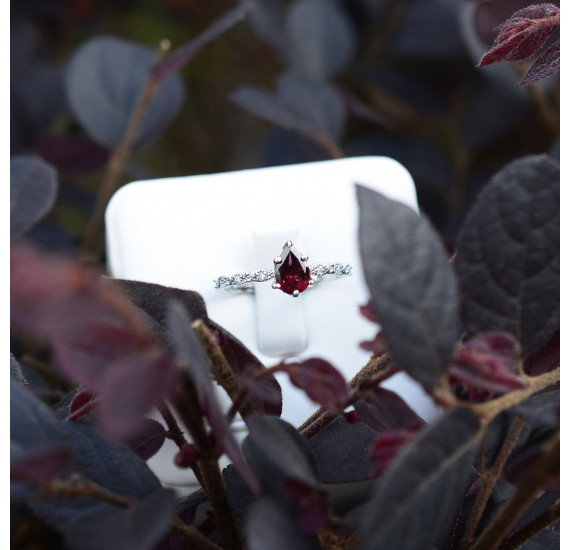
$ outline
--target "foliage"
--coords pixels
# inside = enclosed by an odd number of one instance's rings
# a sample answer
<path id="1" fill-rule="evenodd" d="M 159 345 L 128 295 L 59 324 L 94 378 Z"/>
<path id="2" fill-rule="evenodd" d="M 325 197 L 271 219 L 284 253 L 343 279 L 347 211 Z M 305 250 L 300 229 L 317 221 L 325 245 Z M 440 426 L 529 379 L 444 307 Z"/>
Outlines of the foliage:
<path id="1" fill-rule="evenodd" d="M 164 40 L 157 52 L 138 42 L 101 33 L 75 47 L 63 72 L 45 57 L 29 18 L 52 30 L 51 41 L 66 23 L 60 3 L 18 5 L 14 18 L 13 121 L 11 172 L 11 502 L 13 547 L 142 549 L 221 548 L 435 549 L 552 548 L 558 547 L 559 487 L 559 165 L 545 150 L 558 135 L 553 122 L 554 96 L 534 86 L 528 99 L 481 76 L 468 62 L 451 9 L 441 0 L 400 2 L 248 1 L 215 18 L 172 54 Z M 360 307 L 363 316 L 378 327 L 376 337 L 360 346 L 372 352 L 370 361 L 348 382 L 334 366 L 320 358 L 287 358 L 268 368 L 234 336 L 209 318 L 203 298 L 196 292 L 106 277 L 98 260 L 101 214 L 109 197 L 146 152 L 166 141 L 185 107 L 183 81 L 215 42 L 221 45 L 244 17 L 267 47 L 265 56 L 286 69 L 275 77 L 275 91 L 243 84 L 230 95 L 231 102 L 282 127 L 270 135 L 265 154 L 279 163 L 370 152 L 395 156 L 414 174 L 424 215 L 357 184 L 354 195 L 359 207 L 359 247 L 371 302 Z M 521 83 L 527 84 L 554 72 L 559 60 L 556 38 L 560 9 L 552 4 L 527 7 L 508 2 L 511 14 L 481 64 L 526 59 L 545 47 Z M 164 488 L 147 463 L 168 441 L 176 443 L 175 465 L 193 471 L 202 489 L 182 498 Z M 399 372 L 417 381 L 444 412 L 428 425 L 384 382 Z M 298 429 L 281 418 L 280 371 L 321 408 Z M 69 13 L 87 29 L 95 17 L 93 3 L 71 1 Z M 230 426 L 239 414 L 246 424 L 248 435 L 240 446 Z M 73 231 L 67 218 L 74 207 L 93 216 Z M 227 391 L 232 405 L 222 408 L 215 395 L 214 381 Z M 189 17 L 188 6 L 171 1 L 172 20 Z M 95 174 L 102 179 L 95 202 L 84 183 Z M 525 118 L 526 140 L 514 143 L 506 137 L 520 131 Z M 126 15 L 128 8 L 104 5 L 105 14 Z M 220 472 L 219 459 L 225 454 L 232 463 Z"/>

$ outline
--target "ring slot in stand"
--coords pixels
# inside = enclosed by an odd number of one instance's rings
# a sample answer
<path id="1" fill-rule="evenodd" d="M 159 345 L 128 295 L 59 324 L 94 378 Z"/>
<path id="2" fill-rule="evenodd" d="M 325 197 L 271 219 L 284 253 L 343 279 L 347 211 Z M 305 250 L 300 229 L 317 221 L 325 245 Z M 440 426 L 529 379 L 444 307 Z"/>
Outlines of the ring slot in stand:
<path id="1" fill-rule="evenodd" d="M 113 196 L 106 213 L 108 267 L 113 276 L 198 291 L 205 300 L 210 318 L 234 334 L 268 367 L 277 364 L 284 353 L 297 353 L 299 359 L 319 357 L 329 361 L 349 380 L 368 360 L 370 354 L 359 347 L 359 342 L 372 338 L 378 328 L 360 315 L 358 306 L 368 302 L 369 294 L 362 274 L 358 242 L 358 213 L 355 183 L 367 186 L 417 210 L 416 193 L 411 176 L 397 161 L 384 157 L 361 157 L 225 173 L 133 182 L 123 187 Z M 213 280 L 219 276 L 273 267 L 272 261 L 287 240 L 293 240 L 297 249 L 310 257 L 309 262 L 341 262 L 353 265 L 353 274 L 317 284 L 294 298 L 270 287 L 273 281 L 255 283 L 256 295 L 214 288 Z M 302 391 L 292 386 L 286 375 L 278 375 L 283 395 L 283 418 L 296 427 L 318 408 Z M 434 406 L 421 387 L 403 372 L 388 380 L 385 386 L 399 393 L 418 414 L 428 420 L 436 414 Z M 150 463 L 164 481 L 179 482 L 188 478 L 188 472 L 175 469 L 172 463 L 173 450 L 167 448 L 163 456 L 153 457 Z M 284 236 L 289 228 L 299 231 L 297 236 Z M 276 242 L 272 242 L 271 231 L 276 231 Z M 220 389 L 222 400 L 228 402 Z"/>
<path id="2" fill-rule="evenodd" d="M 308 345 L 304 312 L 304 301 L 296 298 L 286 296 L 281 291 L 273 289 L 271 285 L 258 283 L 254 287 L 256 314 L 257 340 L 257 346 L 260 352 L 269 357 L 280 358 L 287 355 L 299 354 L 305 350 Z M 297 229 L 277 231 L 273 230 L 261 231 L 253 231 L 253 255 L 255 259 L 255 266 L 271 265 L 271 259 L 279 254 L 282 244 L 289 240 L 298 243 L 298 233 Z"/>

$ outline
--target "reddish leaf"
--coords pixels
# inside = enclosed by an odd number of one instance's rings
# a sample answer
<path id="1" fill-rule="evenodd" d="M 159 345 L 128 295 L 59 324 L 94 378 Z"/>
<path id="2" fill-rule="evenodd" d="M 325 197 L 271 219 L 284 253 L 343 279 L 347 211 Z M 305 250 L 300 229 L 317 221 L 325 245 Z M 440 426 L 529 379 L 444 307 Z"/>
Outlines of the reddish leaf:
<path id="1" fill-rule="evenodd" d="M 99 400 L 93 391 L 85 389 L 81 389 L 76 395 L 70 405 L 70 414 L 66 420 L 78 420 L 93 410 L 97 405 Z"/>
<path id="2" fill-rule="evenodd" d="M 536 376 L 548 372 L 560 362 L 560 331 L 558 330 L 544 346 L 527 356 L 524 363 L 524 372 L 530 376 Z"/>
<path id="3" fill-rule="evenodd" d="M 376 356 L 380 356 L 386 353 L 389 349 L 383 334 L 383 330 L 380 330 L 371 341 L 363 341 L 359 343 L 359 347 L 364 350 L 372 352 Z"/>
<path id="4" fill-rule="evenodd" d="M 123 439 L 143 460 L 147 460 L 156 454 L 160 449 L 165 441 L 166 431 L 162 424 L 150 418 L 145 418 L 141 424 L 140 428 L 135 432 Z"/>
<path id="5" fill-rule="evenodd" d="M 526 86 L 544 78 L 546 78 L 559 71 L 560 67 L 560 41 L 558 40 L 547 49 L 540 54 L 526 74 L 517 85 L 519 86 Z"/>
<path id="6" fill-rule="evenodd" d="M 388 431 L 382 434 L 373 447 L 370 454 L 370 460 L 375 463 L 374 470 L 374 475 L 379 476 L 390 464 L 398 452 L 406 445 L 415 438 L 418 431 L 421 426 L 420 424 L 408 429 L 397 431 Z"/>
<path id="7" fill-rule="evenodd" d="M 359 306 L 359 311 L 362 316 L 373 323 L 380 324 L 378 317 L 375 312 L 372 300 L 368 300 L 367 304 Z"/>
<path id="8" fill-rule="evenodd" d="M 60 446 L 52 446 L 33 450 L 20 457 L 16 460 L 11 460 L 10 471 L 10 479 L 14 482 L 41 483 L 47 483 L 65 469 L 70 462 L 73 454 L 69 448 Z"/>
<path id="9" fill-rule="evenodd" d="M 20 244 L 14 244 L 11 250 L 11 318 L 15 326 L 51 344 L 61 369 L 73 379 L 98 395 L 100 399 L 97 414 L 107 431 L 118 436 L 125 436 L 134 429 L 148 411 L 168 394 L 173 380 L 173 365 L 138 313 L 110 281 L 98 278 L 93 272 L 68 260 L 51 256 Z"/>
<path id="10" fill-rule="evenodd" d="M 274 368 L 280 370 L 288 374 L 293 385 L 305 391 L 308 397 L 330 412 L 336 412 L 343 409 L 349 394 L 348 386 L 344 378 L 338 370 L 325 360 L 318 358 L 311 358 L 298 363 L 281 364 Z"/>
<path id="11" fill-rule="evenodd" d="M 375 430 L 381 432 L 411 428 L 424 424 L 423 420 L 408 406 L 406 402 L 393 391 L 380 387 L 378 387 L 362 392 L 362 398 L 354 404 L 355 410 L 360 420 Z"/>
<path id="12" fill-rule="evenodd" d="M 560 15 L 559 8 L 553 4 L 546 3 L 538 5 L 533 5 L 518 11 L 495 29 L 500 31 L 493 45 L 492 49 L 483 56 L 478 66 L 486 66 L 501 61 L 518 61 L 528 58 L 537 52 L 560 23 Z"/>
<path id="13" fill-rule="evenodd" d="M 325 524 L 327 520 L 327 498 L 324 492 L 308 486 L 294 479 L 291 479 L 285 482 L 285 489 L 287 497 L 292 505 L 298 510 L 298 514 L 297 522 L 301 532 L 307 535 L 317 533 Z"/>
<path id="14" fill-rule="evenodd" d="M 470 340 L 456 349 L 452 367 L 449 371 L 449 377 L 452 385 L 462 385 L 470 392 L 476 392 L 480 398 L 479 392 L 486 392 L 489 396 L 500 395 L 512 390 L 525 387 L 526 383 L 512 372 L 520 352 L 520 346 L 514 337 L 506 333 L 486 333 Z"/>

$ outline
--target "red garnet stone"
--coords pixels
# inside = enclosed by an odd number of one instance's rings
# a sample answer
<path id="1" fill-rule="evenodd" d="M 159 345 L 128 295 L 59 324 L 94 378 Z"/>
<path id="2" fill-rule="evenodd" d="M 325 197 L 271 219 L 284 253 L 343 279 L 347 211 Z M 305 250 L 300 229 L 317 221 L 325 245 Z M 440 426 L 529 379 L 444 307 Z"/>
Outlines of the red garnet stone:
<path id="1" fill-rule="evenodd" d="M 289 240 L 284 246 L 280 256 L 281 260 L 278 264 L 278 257 L 275 261 L 275 275 L 276 283 L 280 285 L 279 289 L 288 294 L 297 296 L 300 293 L 306 290 L 310 283 L 311 275 L 305 261 L 302 260 L 299 252 Z"/>

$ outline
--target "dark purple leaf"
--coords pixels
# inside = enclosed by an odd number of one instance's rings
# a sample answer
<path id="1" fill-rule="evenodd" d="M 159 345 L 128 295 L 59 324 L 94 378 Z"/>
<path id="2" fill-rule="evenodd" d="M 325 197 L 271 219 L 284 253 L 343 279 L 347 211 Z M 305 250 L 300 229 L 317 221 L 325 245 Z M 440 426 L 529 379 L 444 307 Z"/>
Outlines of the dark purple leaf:
<path id="1" fill-rule="evenodd" d="M 519 340 L 524 356 L 542 346 L 559 326 L 559 166 L 546 156 L 528 156 L 512 162 L 495 175 L 482 193 L 478 202 L 466 220 L 460 235 L 455 263 L 462 294 L 462 311 L 466 330 L 472 335 L 488 331 L 509 332 Z"/>
<path id="2" fill-rule="evenodd" d="M 454 512 L 459 505 L 478 446 L 479 419 L 468 409 L 451 409 L 443 416 L 425 429 L 399 454 L 376 484 L 373 494 L 363 513 L 361 534 L 363 542 L 363 550 L 371 550 L 381 548 L 398 548 L 402 550 L 417 550 L 421 548 L 429 548 L 448 527 Z"/>
<path id="3" fill-rule="evenodd" d="M 527 420 L 528 424 L 535 427 L 537 426 L 554 427 L 559 426 L 560 420 L 560 386 L 557 384 L 534 394 L 511 409 L 509 410 L 513 413 L 523 417 Z"/>
<path id="4" fill-rule="evenodd" d="M 343 376 L 338 370 L 325 360 L 318 358 L 310 358 L 299 362 L 285 363 L 281 363 L 277 368 L 289 375 L 291 383 L 305 392 L 307 396 L 327 410 L 334 413 L 343 409 L 349 394 L 349 390 L 346 382 Z"/>
<path id="5" fill-rule="evenodd" d="M 160 489 L 144 501 L 126 509 L 118 509 L 100 516 L 88 518 L 74 522 L 70 525 L 65 527 L 64 531 L 70 550 L 99 550 L 103 548 L 113 548 L 113 550 L 152 550 L 155 546 L 168 531 L 171 523 L 175 516 L 175 507 L 176 501 L 174 491 Z"/>
<path id="6" fill-rule="evenodd" d="M 552 75 L 559 71 L 560 67 L 560 42 L 558 39 L 556 42 L 540 54 L 526 74 L 519 82 L 517 86 L 526 86 Z"/>
<path id="7" fill-rule="evenodd" d="M 17 381 L 10 380 L 10 439 L 25 449 L 54 445 L 61 442 L 63 437 L 62 430 L 49 408 L 43 403 L 27 388 L 23 386 Z"/>
<path id="8" fill-rule="evenodd" d="M 169 77 L 178 71 L 194 58 L 203 48 L 219 36 L 231 28 L 237 23 L 243 19 L 251 8 L 250 4 L 246 4 L 230 10 L 218 18 L 204 31 L 197 37 L 166 57 L 166 58 L 152 66 L 150 73 L 156 80 L 163 80 Z"/>
<path id="9" fill-rule="evenodd" d="M 294 479 L 310 487 L 319 488 L 319 484 L 316 466 L 307 442 L 292 425 L 276 417 L 256 415 L 249 415 L 246 422 L 250 433 L 243 443 L 244 454 L 259 477 L 265 489 L 277 495 L 283 495 L 285 480 Z"/>
<path id="10" fill-rule="evenodd" d="M 370 459 L 374 464 L 374 475 L 377 476 L 381 475 L 391 463 L 397 454 L 409 443 L 415 438 L 421 425 L 417 424 L 416 426 L 398 431 L 385 431 L 374 444 L 370 453 Z"/>
<path id="11" fill-rule="evenodd" d="M 527 386 L 526 382 L 513 372 L 520 353 L 520 345 L 514 337 L 505 333 L 485 333 L 459 345 L 456 349 L 452 366 L 449 372 L 450 381 L 452 385 L 461 384 L 469 392 L 487 392 L 492 396 L 497 396 L 516 389 L 520 389 Z"/>
<path id="12" fill-rule="evenodd" d="M 333 77 L 349 63 L 356 49 L 356 34 L 350 23 L 350 20 L 337 3 L 326 0 L 299 0 L 291 4 L 285 22 L 288 58 L 291 68 L 311 78 L 319 80 L 325 80 Z"/>
<path id="13" fill-rule="evenodd" d="M 354 405 L 354 407 L 359 419 L 375 430 L 379 432 L 398 430 L 416 427 L 425 423 L 408 405 L 399 395 L 392 391 L 381 387 L 366 390 L 361 392 L 361 398 Z"/>
<path id="14" fill-rule="evenodd" d="M 60 368 L 72 378 L 97 394 L 100 400 L 97 412 L 106 429 L 117 436 L 124 436 L 134 429 L 148 411 L 168 395 L 173 381 L 173 365 L 140 315 L 109 280 L 100 281 L 87 269 L 64 259 L 54 257 L 27 247 L 18 245 L 11 248 L 11 314 L 13 323 L 37 338 L 45 339 L 53 346 Z"/>
<path id="15" fill-rule="evenodd" d="M 160 449 L 165 441 L 166 431 L 162 424 L 150 418 L 145 418 L 142 423 L 139 429 L 124 439 L 124 442 L 128 444 L 142 459 L 146 461 L 157 453 Z"/>
<path id="16" fill-rule="evenodd" d="M 60 425 L 65 437 L 65 443 L 73 450 L 73 458 L 70 467 L 71 471 L 112 492 L 131 499 L 141 500 L 146 498 L 161 487 L 160 482 L 140 457 L 124 443 L 112 442 L 102 437 L 95 426 L 79 422 L 65 422 Z M 69 498 L 58 498 L 37 500 L 30 502 L 30 506 L 35 514 L 53 528 L 60 530 L 77 521 L 85 519 L 92 519 L 115 510 L 114 505 L 83 497 Z"/>
<path id="17" fill-rule="evenodd" d="M 379 318 L 383 326 L 384 336 L 395 359 L 405 371 L 429 389 L 440 384 L 440 376 L 448 367 L 459 330 L 458 301 L 456 280 L 446 252 L 440 240 L 426 218 L 419 216 L 410 208 L 362 186 L 357 186 L 360 215 L 359 235 L 361 256 L 366 280 Z"/>
<path id="18" fill-rule="evenodd" d="M 344 416 L 339 416 L 309 439 L 309 445 L 316 462 L 320 481 L 329 484 L 350 483 L 372 479 L 372 466 L 367 456 L 368 451 L 379 434 L 360 421 L 348 422 Z"/>
<path id="19" fill-rule="evenodd" d="M 96 143 L 84 135 L 59 135 L 44 133 L 37 137 L 35 142 L 35 146 L 43 158 L 52 164 L 59 170 L 72 173 L 79 173 L 88 172 L 103 167 L 109 159 L 109 151 Z"/>
<path id="20" fill-rule="evenodd" d="M 194 384 L 200 403 L 214 435 L 247 483 L 253 492 L 258 492 L 259 488 L 258 480 L 245 460 L 235 439 L 230 430 L 228 422 L 217 401 L 210 373 L 210 363 L 198 338 L 191 326 L 191 322 L 183 305 L 177 301 L 172 301 L 169 305 L 167 323 L 170 335 L 184 367 Z"/>
<path id="21" fill-rule="evenodd" d="M 70 449 L 62 445 L 57 445 L 34 449 L 19 456 L 15 460 L 11 456 L 10 467 L 10 478 L 11 482 L 18 482 L 43 484 L 49 482 L 66 468 L 70 462 L 72 455 Z"/>
<path id="22" fill-rule="evenodd" d="M 249 550 L 268 550 L 268 545 L 274 550 L 317 550 L 321 547 L 316 538 L 307 538 L 301 534 L 291 513 L 277 500 L 271 497 L 265 497 L 256 501 L 249 509 L 246 530 L 246 537 Z"/>
<path id="23" fill-rule="evenodd" d="M 491 50 L 483 56 L 478 66 L 484 66 L 501 61 L 517 61 L 526 59 L 536 53 L 559 25 L 560 19 L 559 8 L 553 4 L 544 3 L 530 6 L 516 12 L 506 21 L 495 29 L 500 31 Z"/>
<path id="24" fill-rule="evenodd" d="M 539 349 L 533 352 L 527 356 L 524 362 L 524 370 L 527 375 L 532 376 L 537 376 L 550 371 L 560 362 L 560 332 L 558 329 L 547 343 Z"/>
<path id="25" fill-rule="evenodd" d="M 202 319 L 208 327 L 233 371 L 238 376 L 244 375 L 248 376 L 265 368 L 256 356 L 252 353 L 234 336 L 208 318 L 205 303 L 201 296 L 196 292 L 142 282 L 116 279 L 116 281 L 138 308 L 142 310 L 159 324 L 157 332 L 162 338 L 167 339 L 164 333 L 167 323 L 167 307 L 170 301 L 174 299 L 181 303 L 192 320 Z M 281 389 L 273 376 L 268 375 L 262 380 L 269 395 L 250 398 L 250 402 L 256 412 L 277 415 L 281 415 Z"/>
<path id="26" fill-rule="evenodd" d="M 31 228 L 49 212 L 54 204 L 58 188 L 57 176 L 53 167 L 38 157 L 31 155 L 11 157 L 10 166 L 10 235 L 21 235 Z"/>
<path id="27" fill-rule="evenodd" d="M 335 88 L 326 83 L 312 80 L 302 75 L 292 73 L 288 73 L 281 76 L 277 84 L 277 95 L 262 89 L 243 87 L 233 93 L 231 99 L 234 103 L 256 115 L 268 120 L 284 128 L 297 131 L 307 138 L 320 142 L 325 136 L 334 142 L 340 139 L 345 121 L 345 109 L 339 94 Z"/>
<path id="28" fill-rule="evenodd" d="M 69 63 L 66 74 L 66 88 L 71 107 L 76 117 L 90 136 L 98 143 L 111 149 L 117 146 L 124 134 L 133 111 L 155 59 L 156 53 L 153 48 L 110 36 L 99 36 L 85 43 L 76 51 Z M 139 147 L 150 142 L 165 130 L 177 113 L 182 103 L 184 92 L 184 86 L 181 77 L 177 74 L 164 80 L 160 89 L 150 106 L 135 140 L 135 146 Z"/>
<path id="29" fill-rule="evenodd" d="M 229 500 L 242 526 L 245 525 L 247 511 L 254 500 L 254 496 L 233 465 L 230 465 L 223 469 L 222 474 Z"/>

